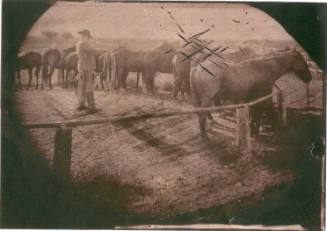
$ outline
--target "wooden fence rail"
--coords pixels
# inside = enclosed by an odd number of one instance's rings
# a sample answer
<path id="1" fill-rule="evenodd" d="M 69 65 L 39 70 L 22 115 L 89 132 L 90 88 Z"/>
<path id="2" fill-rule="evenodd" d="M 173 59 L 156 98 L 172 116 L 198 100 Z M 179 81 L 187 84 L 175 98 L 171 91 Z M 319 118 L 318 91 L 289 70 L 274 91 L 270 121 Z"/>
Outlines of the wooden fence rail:
<path id="1" fill-rule="evenodd" d="M 83 120 L 76 120 L 76 119 L 60 121 L 46 122 L 40 122 L 24 123 L 23 126 L 30 129 L 35 128 L 59 128 L 64 126 L 67 127 L 71 127 L 91 125 L 106 123 L 118 122 L 125 120 L 136 120 L 153 118 L 157 118 L 174 116 L 192 114 L 210 112 L 217 112 L 225 110 L 238 109 L 244 107 L 250 107 L 269 99 L 276 95 L 281 94 L 280 92 L 276 92 L 269 95 L 263 97 L 251 102 L 242 104 L 235 104 L 231 105 L 217 106 L 206 108 L 199 108 L 188 110 L 177 110 L 164 112 L 154 113 L 146 113 L 134 115 L 122 116 L 115 116 L 95 119 Z"/>
<path id="2" fill-rule="evenodd" d="M 199 108 L 188 110 L 178 110 L 165 112 L 153 113 L 146 113 L 134 115 L 122 116 L 115 116 L 95 119 L 83 120 L 69 120 L 59 121 L 47 122 L 25 123 L 22 125 L 26 128 L 59 128 L 64 126 L 69 127 L 83 126 L 107 123 L 117 122 L 125 120 L 136 120 L 153 118 L 157 118 L 174 116 L 192 114 L 208 112 L 215 112 L 222 111 L 228 109 L 235 109 L 240 108 L 245 106 L 245 104 L 238 104 L 234 105 L 219 106 L 207 108 Z"/>
<path id="3" fill-rule="evenodd" d="M 69 120 L 48 122 L 26 123 L 23 124 L 24 127 L 29 129 L 46 128 L 56 128 L 54 155 L 54 170 L 66 178 L 70 178 L 71 147 L 72 141 L 72 127 L 109 123 L 120 122 L 125 120 L 132 121 L 159 118 L 174 116 L 193 114 L 209 112 L 217 112 L 227 110 L 236 110 L 236 126 L 237 124 L 236 144 L 240 149 L 251 150 L 251 136 L 250 125 L 251 121 L 250 114 L 251 107 L 270 99 L 276 95 L 278 98 L 278 108 L 280 120 L 283 125 L 286 125 L 286 109 L 284 97 L 281 91 L 278 91 L 271 94 L 250 102 L 249 103 L 218 106 L 207 108 L 197 108 L 189 110 L 177 110 L 154 113 L 146 113 L 134 115 L 120 116 L 113 116 L 109 117 L 85 120 L 79 120 L 75 119 Z"/>

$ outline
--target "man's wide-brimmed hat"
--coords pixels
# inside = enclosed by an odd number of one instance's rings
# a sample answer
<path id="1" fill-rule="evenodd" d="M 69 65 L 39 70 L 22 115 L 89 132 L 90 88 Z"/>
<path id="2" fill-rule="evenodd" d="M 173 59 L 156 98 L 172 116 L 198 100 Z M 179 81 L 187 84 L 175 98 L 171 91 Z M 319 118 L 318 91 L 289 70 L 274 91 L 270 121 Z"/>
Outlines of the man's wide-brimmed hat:
<path id="1" fill-rule="evenodd" d="M 84 30 L 77 32 L 82 35 L 86 35 L 90 38 L 93 38 L 91 35 L 89 30 Z"/>

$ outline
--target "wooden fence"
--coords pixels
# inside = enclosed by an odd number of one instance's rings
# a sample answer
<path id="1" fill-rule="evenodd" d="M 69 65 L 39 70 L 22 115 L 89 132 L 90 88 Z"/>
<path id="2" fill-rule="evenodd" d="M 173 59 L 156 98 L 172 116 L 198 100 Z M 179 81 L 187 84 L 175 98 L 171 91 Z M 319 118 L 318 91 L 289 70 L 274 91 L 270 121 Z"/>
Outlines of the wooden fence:
<path id="1" fill-rule="evenodd" d="M 86 120 L 71 120 L 50 122 L 28 123 L 24 123 L 23 126 L 28 129 L 49 128 L 55 128 L 56 130 L 55 137 L 53 170 L 65 180 L 70 180 L 71 176 L 71 158 L 72 136 L 72 127 L 118 122 L 126 120 L 131 121 L 160 118 L 164 117 L 175 116 L 207 112 L 217 112 L 225 110 L 236 110 L 236 127 L 237 127 L 235 136 L 237 146 L 243 150 L 251 150 L 251 134 L 250 125 L 251 121 L 250 114 L 251 107 L 271 99 L 275 96 L 277 97 L 277 103 L 279 119 L 282 126 L 287 126 L 287 114 L 285 102 L 285 95 L 280 91 L 276 92 L 245 104 L 241 104 L 221 106 L 206 108 L 197 108 L 190 110 L 169 111 L 157 113 L 148 113 L 135 115 L 121 116 L 117 116 Z M 325 156 L 323 156 L 322 165 L 322 183 L 321 206 L 321 227 L 323 228 L 325 224 L 325 160 Z M 301 227 L 293 227 L 280 227 L 273 229 L 277 227 L 250 227 L 254 230 L 306 230 Z M 240 227 L 231 226 L 229 227 L 220 227 L 219 225 L 214 227 L 206 227 L 201 225 L 202 229 L 219 229 L 223 230 L 226 228 L 230 229 L 245 228 L 249 228 L 244 226 Z M 193 227 L 182 226 L 173 228 L 176 229 L 193 228 Z M 159 227 L 164 229 L 168 227 L 163 226 Z"/>
<path id="2" fill-rule="evenodd" d="M 236 141 L 236 145 L 242 150 L 251 150 L 251 135 L 250 126 L 251 120 L 250 113 L 251 107 L 268 100 L 271 100 L 273 96 L 278 96 L 278 104 L 279 118 L 282 125 L 286 125 L 287 121 L 286 114 L 286 107 L 284 101 L 284 97 L 281 91 L 276 92 L 251 102 L 243 104 L 228 105 L 211 107 L 209 108 L 197 108 L 190 110 L 179 110 L 156 113 L 148 113 L 135 115 L 121 116 L 117 116 L 93 119 L 85 120 L 71 120 L 48 122 L 26 123 L 23 124 L 24 127 L 29 129 L 46 128 L 56 128 L 54 151 L 54 163 L 53 167 L 56 172 L 66 178 L 70 178 L 71 153 L 72 137 L 72 128 L 78 126 L 82 126 L 118 122 L 126 120 L 131 121 L 160 118 L 165 117 L 175 116 L 208 112 L 217 112 L 225 110 L 236 110 L 236 134 L 234 134 Z"/>

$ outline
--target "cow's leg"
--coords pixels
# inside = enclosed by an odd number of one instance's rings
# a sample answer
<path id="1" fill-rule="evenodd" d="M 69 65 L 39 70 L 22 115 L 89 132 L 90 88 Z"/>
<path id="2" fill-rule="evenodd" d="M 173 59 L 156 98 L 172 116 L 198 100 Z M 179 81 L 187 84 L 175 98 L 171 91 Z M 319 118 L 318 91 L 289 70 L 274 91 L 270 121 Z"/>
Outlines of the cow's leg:
<path id="1" fill-rule="evenodd" d="M 66 88 L 69 88 L 70 86 L 70 84 L 74 75 L 75 75 L 75 71 L 72 69 L 71 68 L 67 76 L 66 81 Z"/>
<path id="2" fill-rule="evenodd" d="M 39 82 L 40 70 L 40 66 L 38 66 L 35 70 L 34 74 L 35 76 L 35 89 L 38 89 L 39 87 Z"/>
<path id="3" fill-rule="evenodd" d="M 44 88 L 44 85 L 45 77 L 46 76 L 42 75 L 41 82 L 41 90 L 45 89 Z"/>
<path id="4" fill-rule="evenodd" d="M 52 75 L 49 75 L 48 78 L 49 89 L 52 89 Z"/>
<path id="5" fill-rule="evenodd" d="M 42 79 L 42 84 L 41 88 L 42 90 L 45 89 L 46 86 L 48 81 L 48 74 L 45 74 Z"/>
<path id="6" fill-rule="evenodd" d="M 215 98 L 214 96 L 213 105 L 214 106 L 220 106 L 222 105 L 221 100 L 217 95 Z M 218 122 L 216 121 L 215 121 L 211 113 L 209 111 L 208 114 L 208 118 L 211 122 L 216 123 Z"/>
<path id="7" fill-rule="evenodd" d="M 206 119 L 209 115 L 211 116 L 209 112 L 205 112 L 203 113 L 199 113 L 198 116 L 199 123 L 201 135 L 205 140 L 208 140 L 208 137 L 206 129 Z M 209 98 L 205 97 L 201 99 L 201 102 L 200 107 L 204 107 L 205 108 L 210 107 L 211 103 L 211 100 Z"/>
<path id="8" fill-rule="evenodd" d="M 58 79 L 58 85 L 61 85 L 62 88 L 64 88 L 64 83 L 63 85 L 65 74 L 65 68 L 61 68 L 61 75 Z"/>
<path id="9" fill-rule="evenodd" d="M 181 89 L 181 83 L 182 85 L 181 77 L 180 79 L 177 75 L 174 79 L 173 90 L 173 98 L 176 99 L 177 99 L 178 93 Z"/>
<path id="10" fill-rule="evenodd" d="M 184 87 L 184 93 L 185 91 L 187 95 L 190 96 L 191 96 L 190 87 L 190 78 L 189 74 L 186 78 L 185 77 L 183 81 Z"/>
<path id="11" fill-rule="evenodd" d="M 254 134 L 255 134 L 259 133 L 260 129 L 261 126 L 265 124 L 263 123 L 265 122 L 270 125 L 271 125 L 271 128 L 274 129 L 277 127 L 278 123 L 278 116 L 277 112 L 274 108 L 272 99 L 268 99 L 260 104 L 256 105 L 256 109 L 254 109 L 254 113 L 253 118 L 255 125 L 253 128 L 254 128 Z M 265 115 L 267 120 L 267 121 L 263 121 Z"/>
<path id="12" fill-rule="evenodd" d="M 251 124 L 251 133 L 255 135 L 259 133 L 261 124 L 262 124 L 264 114 L 267 114 L 267 118 L 269 119 L 269 124 L 270 122 L 273 127 L 277 121 L 275 120 L 277 119 L 276 114 L 273 107 L 273 103 L 272 99 L 269 99 L 269 100 L 253 106 L 252 108 L 251 115 L 252 119 Z"/>
<path id="13" fill-rule="evenodd" d="M 69 76 L 72 70 L 71 69 L 67 69 L 66 72 L 65 77 L 64 75 L 63 86 L 64 88 L 68 88 Z"/>
<path id="14" fill-rule="evenodd" d="M 21 81 L 20 70 L 18 70 L 17 73 L 17 77 L 19 88 L 22 89 L 22 85 Z"/>
<path id="15" fill-rule="evenodd" d="M 52 76 L 54 72 L 54 67 L 51 67 L 50 72 L 48 76 L 49 86 L 51 90 L 52 88 Z"/>
<path id="16" fill-rule="evenodd" d="M 200 133 L 203 138 L 203 139 L 208 140 L 208 135 L 206 131 L 206 115 L 207 117 L 206 113 L 200 113 L 198 114 L 198 118 L 200 129 Z"/>
<path id="17" fill-rule="evenodd" d="M 74 72 L 73 85 L 74 88 L 77 89 L 78 75 L 78 70 L 76 69 L 74 69 Z"/>
<path id="18" fill-rule="evenodd" d="M 208 138 L 208 134 L 207 136 L 206 130 L 205 117 L 206 117 L 205 113 L 197 113 L 199 125 L 200 131 L 201 136 L 205 139 L 207 140 Z M 193 106 L 196 107 L 201 107 L 201 99 L 196 95 L 195 97 L 194 94 L 192 98 L 193 104 Z"/>
<path id="19" fill-rule="evenodd" d="M 65 81 L 65 77 L 67 72 L 67 69 L 63 69 L 61 74 L 60 81 L 59 85 L 63 88 L 65 88 L 65 83 L 64 85 Z"/>
<path id="20" fill-rule="evenodd" d="M 44 88 L 45 82 L 47 77 L 48 69 L 48 65 L 45 63 L 42 64 L 42 68 L 41 83 L 41 90 L 45 89 Z"/>
<path id="21" fill-rule="evenodd" d="M 105 91 L 106 89 L 105 88 L 105 84 L 104 83 L 106 80 L 106 76 L 104 74 L 100 73 L 99 76 L 102 90 Z"/>
<path id="22" fill-rule="evenodd" d="M 100 84 L 99 81 L 101 82 L 101 80 L 100 76 L 96 75 L 92 73 L 91 76 L 92 74 L 93 85 L 95 90 L 98 90 L 99 86 L 101 83 Z"/>
<path id="23" fill-rule="evenodd" d="M 180 85 L 180 89 L 182 98 L 185 98 L 185 85 L 183 80 Z"/>
<path id="24" fill-rule="evenodd" d="M 278 124 L 278 114 L 275 108 L 274 107 L 272 98 L 270 98 L 270 99 L 266 101 L 266 107 L 265 111 L 266 111 L 269 122 L 271 124 L 272 128 L 276 128 L 276 127 Z"/>
<path id="25" fill-rule="evenodd" d="M 36 84 L 35 89 L 38 89 L 39 76 L 38 72 L 35 76 L 36 80 Z"/>
<path id="26" fill-rule="evenodd" d="M 154 84 L 155 72 L 150 72 L 148 78 L 148 93 L 153 94 L 154 92 Z"/>
<path id="27" fill-rule="evenodd" d="M 251 126 L 251 133 L 255 135 L 259 133 L 261 113 L 262 112 L 260 107 L 260 105 L 254 105 L 252 108 L 251 114 L 252 118 L 251 124 L 250 128 Z"/>
<path id="28" fill-rule="evenodd" d="M 66 88 L 66 83 L 65 85 L 66 79 L 67 74 L 68 76 L 69 69 L 65 69 L 63 73 L 62 79 L 61 82 L 62 80 L 61 84 L 62 88 Z"/>
<path id="29" fill-rule="evenodd" d="M 52 80 L 51 82 L 52 78 L 52 75 L 49 75 L 48 79 L 49 83 L 49 88 L 52 89 Z"/>
<path id="30" fill-rule="evenodd" d="M 124 71 L 122 74 L 121 79 L 120 77 L 121 81 L 121 86 L 125 91 L 126 89 L 126 82 L 128 74 L 128 71 Z"/>
<path id="31" fill-rule="evenodd" d="M 136 89 L 138 89 L 139 82 L 139 78 L 140 72 L 135 73 L 137 74 L 136 85 Z"/>
<path id="32" fill-rule="evenodd" d="M 118 69 L 113 80 L 113 88 L 117 90 L 119 90 L 121 86 L 121 78 L 123 74 L 124 70 L 120 69 Z"/>
<path id="33" fill-rule="evenodd" d="M 145 86 L 146 92 L 148 93 L 150 86 L 149 88 L 148 74 L 149 76 L 148 72 L 142 72 L 142 80 Z"/>
<path id="34" fill-rule="evenodd" d="M 120 90 L 121 84 L 121 80 L 124 70 L 120 69 L 119 70 L 118 69 L 115 77 L 113 81 L 114 83 L 114 89 L 119 90 Z"/>
<path id="35" fill-rule="evenodd" d="M 28 72 L 29 76 L 28 84 L 26 89 L 28 90 L 30 87 L 32 79 L 32 68 L 28 68 Z"/>
<path id="36" fill-rule="evenodd" d="M 36 68 L 34 72 L 35 78 L 36 78 L 36 82 L 35 89 L 38 89 L 38 83 L 41 66 L 42 65 L 38 65 L 37 67 L 36 65 Z"/>
<path id="37" fill-rule="evenodd" d="M 107 67 L 107 74 L 106 81 L 106 85 L 108 92 L 110 89 L 110 84 L 112 80 L 112 76 L 111 65 L 110 63 Z"/>

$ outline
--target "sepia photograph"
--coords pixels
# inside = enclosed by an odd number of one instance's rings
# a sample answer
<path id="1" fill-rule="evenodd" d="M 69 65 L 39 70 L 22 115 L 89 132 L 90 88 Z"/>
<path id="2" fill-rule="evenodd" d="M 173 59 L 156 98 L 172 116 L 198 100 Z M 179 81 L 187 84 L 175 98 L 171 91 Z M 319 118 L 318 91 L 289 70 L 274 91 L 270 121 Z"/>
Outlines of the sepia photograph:
<path id="1" fill-rule="evenodd" d="M 77 1 L 3 0 L 2 32 L 1 189 L 1 228 L 85 229 L 258 230 L 325 230 L 325 121 L 326 21 L 327 9 L 325 4 L 311 3 L 185 2 L 136 1 L 122 2 L 97 1 Z"/>

